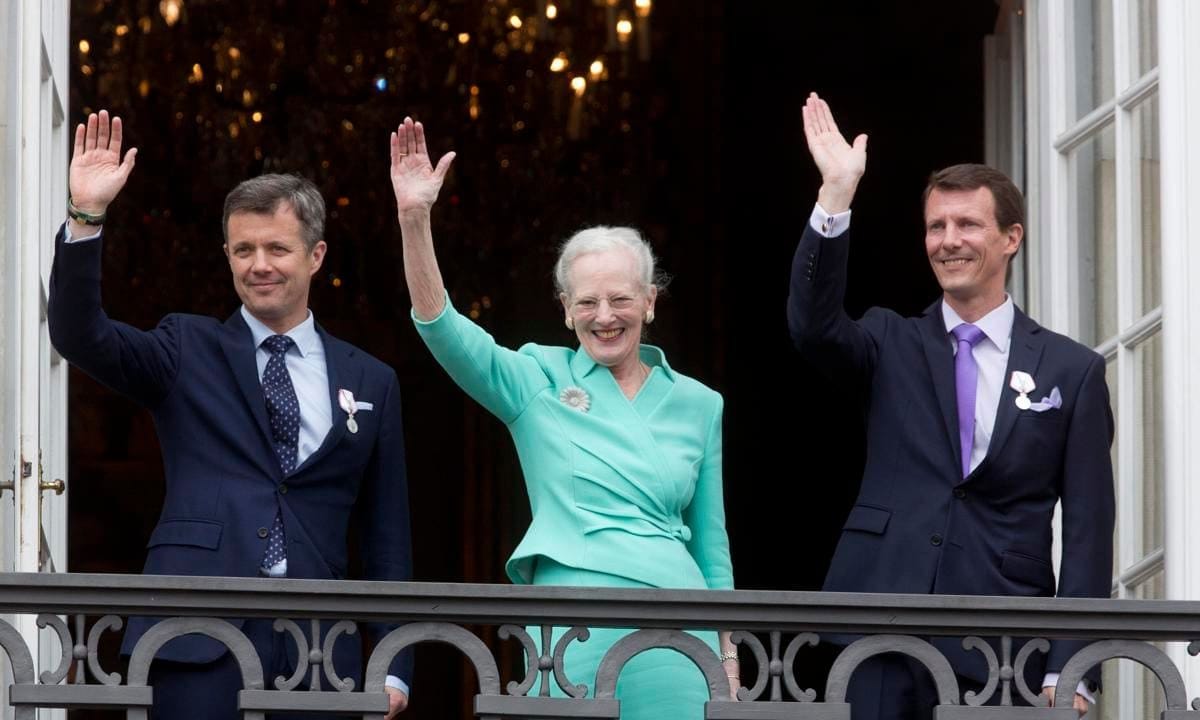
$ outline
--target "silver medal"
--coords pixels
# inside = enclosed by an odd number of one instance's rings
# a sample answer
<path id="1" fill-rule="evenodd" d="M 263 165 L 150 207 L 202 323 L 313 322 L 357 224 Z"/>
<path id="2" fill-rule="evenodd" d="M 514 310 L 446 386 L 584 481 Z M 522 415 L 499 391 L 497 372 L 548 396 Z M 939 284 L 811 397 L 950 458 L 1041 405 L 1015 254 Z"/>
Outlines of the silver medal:
<path id="1" fill-rule="evenodd" d="M 358 429 L 358 424 L 353 416 L 349 416 L 346 422 L 347 428 L 350 433 L 357 433 Z M 1028 405 L 1028 400 L 1026 400 L 1026 404 Z"/>
<path id="2" fill-rule="evenodd" d="M 1016 398 L 1015 403 L 1020 410 L 1026 410 L 1030 409 L 1032 402 L 1026 394 L 1022 393 Z"/>

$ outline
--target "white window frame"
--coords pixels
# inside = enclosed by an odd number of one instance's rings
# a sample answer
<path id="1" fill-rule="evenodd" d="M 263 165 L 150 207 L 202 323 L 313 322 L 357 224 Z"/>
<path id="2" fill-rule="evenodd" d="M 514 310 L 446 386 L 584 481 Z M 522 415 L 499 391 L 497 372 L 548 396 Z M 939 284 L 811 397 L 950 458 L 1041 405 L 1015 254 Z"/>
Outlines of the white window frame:
<path id="1" fill-rule="evenodd" d="M 1075 79 L 1069 74 L 1073 56 L 1072 3 L 1065 0 L 1026 0 L 1026 114 L 1029 222 L 1036 239 L 1027 249 L 1027 307 L 1045 326 L 1077 338 L 1090 311 L 1079 303 L 1083 281 L 1073 229 L 1076 212 L 1075 188 L 1071 186 L 1070 152 L 1110 124 L 1116 139 L 1116 202 L 1118 334 L 1101 342 L 1096 349 L 1117 362 L 1117 387 L 1110 388 L 1118 409 L 1118 443 L 1119 567 L 1114 589 L 1120 597 L 1158 571 L 1163 571 L 1166 599 L 1200 600 L 1200 566 L 1189 558 L 1200 545 L 1200 490 L 1192 476 L 1200 465 L 1200 282 L 1200 247 L 1192 237 L 1200 226 L 1200 143 L 1193 137 L 1200 121 L 1200 4 L 1191 0 L 1158 0 L 1158 67 L 1137 78 L 1131 39 L 1134 0 L 1111 0 L 1114 19 L 1113 56 L 1115 96 L 1078 120 L 1068 117 Z M 1141 394 L 1133 353 L 1140 343 L 1161 332 L 1164 469 L 1163 549 L 1135 558 L 1134 544 L 1141 536 L 1140 485 L 1132 482 L 1141 471 Z M 1137 149 L 1131 112 L 1153 94 L 1158 100 L 1160 177 L 1160 257 L 1142 257 L 1136 241 L 1138 216 L 1130 211 L 1139 197 L 1138 174 L 1130 171 Z M 1161 306 L 1134 314 L 1142 277 L 1140 262 L 1161 262 Z M 1167 650 L 1183 670 L 1188 687 L 1200 686 L 1200 663 L 1188 656 L 1184 644 L 1171 644 Z M 1121 671 L 1119 717 L 1132 717 L 1132 702 L 1139 676 Z"/>
<path id="2" fill-rule="evenodd" d="M 55 227 L 64 220 L 68 162 L 69 0 L 0 0 L 0 98 L 6 110 L 0 124 L 0 253 L 0 329 L 0 389 L 6 400 L 0 413 L 0 482 L 12 483 L 0 496 L 0 571 L 51 572 L 67 570 L 67 497 L 46 491 L 44 486 L 67 479 L 67 365 L 50 346 L 45 315 Z M 6 616 L 33 651 L 39 670 L 56 667 L 62 652 L 55 632 L 38 628 L 32 615 Z M 5 683 L 0 683 L 0 710 L 5 718 L 13 716 Z M 39 710 L 40 719 L 65 718 L 65 710 Z"/>
<path id="3" fill-rule="evenodd" d="M 1165 536 L 1166 598 L 1200 600 L 1200 568 L 1195 559 L 1195 549 L 1200 547 L 1200 529 L 1195 519 L 1200 511 L 1200 491 L 1195 476 L 1200 464 L 1200 302 L 1200 246 L 1193 237 L 1200 227 L 1200 143 L 1194 136 L 1200 125 L 1200 47 L 1195 39 L 1200 36 L 1200 4 L 1190 0 L 1159 0 L 1160 116 L 1162 211 L 1161 222 L 1163 263 L 1162 282 L 1165 333 L 1163 347 L 1164 383 L 1169 401 L 1165 404 L 1166 495 Z M 1200 663 L 1189 656 L 1181 643 L 1169 647 L 1173 659 L 1183 670 L 1187 688 L 1200 687 Z"/>

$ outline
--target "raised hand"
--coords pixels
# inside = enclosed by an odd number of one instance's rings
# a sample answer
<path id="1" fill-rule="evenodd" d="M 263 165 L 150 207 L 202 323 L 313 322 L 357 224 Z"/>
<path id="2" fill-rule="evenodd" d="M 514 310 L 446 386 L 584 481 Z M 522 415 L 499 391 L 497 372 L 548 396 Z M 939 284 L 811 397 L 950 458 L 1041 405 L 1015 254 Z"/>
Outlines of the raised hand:
<path id="1" fill-rule="evenodd" d="M 69 188 L 73 204 L 82 211 L 94 214 L 103 214 L 108 206 L 124 186 L 135 164 L 136 148 L 129 149 L 122 160 L 121 151 L 123 136 L 122 122 L 118 116 L 110 119 L 107 110 L 101 110 L 98 114 L 92 113 L 85 124 L 79 124 L 76 129 L 69 173 Z"/>
<path id="2" fill-rule="evenodd" d="M 434 167 L 428 154 L 423 125 L 407 117 L 390 136 L 391 164 L 390 175 L 397 203 L 398 214 L 402 218 L 411 213 L 428 213 L 436 200 L 445 177 L 455 156 L 454 152 L 446 153 Z"/>
<path id="3" fill-rule="evenodd" d="M 849 208 L 858 184 L 865 170 L 866 158 L 867 135 L 859 134 L 851 146 L 839 130 L 827 103 L 814 92 L 810 94 L 803 108 L 804 128 L 809 150 L 822 177 L 823 182 L 818 201 L 826 212 L 833 214 L 841 212 Z"/>

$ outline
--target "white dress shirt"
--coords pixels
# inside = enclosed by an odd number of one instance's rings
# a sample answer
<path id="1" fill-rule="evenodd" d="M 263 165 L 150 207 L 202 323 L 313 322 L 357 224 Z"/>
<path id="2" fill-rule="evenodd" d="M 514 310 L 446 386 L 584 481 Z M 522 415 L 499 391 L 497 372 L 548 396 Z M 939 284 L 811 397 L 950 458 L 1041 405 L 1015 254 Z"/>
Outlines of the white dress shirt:
<path id="1" fill-rule="evenodd" d="M 985 337 L 971 349 L 979 370 L 976 394 L 974 438 L 969 467 L 973 472 L 986 456 L 998 412 L 1000 396 L 1004 388 L 1015 309 L 1012 299 L 1007 295 L 1003 303 L 973 324 L 985 333 Z M 944 301 L 941 309 L 948 340 L 956 355 L 959 346 L 951 333 L 953 329 L 966 322 Z"/>
<path id="2" fill-rule="evenodd" d="M 1003 303 L 975 323 L 987 336 L 972 349 L 978 368 L 978 382 L 976 396 L 974 441 L 969 469 L 973 472 L 986 456 L 999 408 L 999 398 L 1003 391 L 1016 306 L 1008 295 Z M 850 210 L 831 215 L 818 204 L 814 205 L 809 223 L 813 230 L 825 237 L 835 237 L 845 232 L 850 226 Z M 964 320 L 943 301 L 942 311 L 948 342 L 957 354 L 957 344 L 950 332 Z M 1084 682 L 1080 682 L 1076 691 L 1094 705 L 1096 700 Z M 1060 673 L 1046 673 L 1042 687 L 1056 686 Z"/>

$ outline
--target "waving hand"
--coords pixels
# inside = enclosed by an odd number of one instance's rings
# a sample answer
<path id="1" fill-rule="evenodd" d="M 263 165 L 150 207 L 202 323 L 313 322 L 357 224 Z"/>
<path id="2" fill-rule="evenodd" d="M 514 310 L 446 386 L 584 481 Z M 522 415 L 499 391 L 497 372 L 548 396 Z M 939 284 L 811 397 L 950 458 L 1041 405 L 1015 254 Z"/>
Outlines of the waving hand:
<path id="1" fill-rule="evenodd" d="M 110 118 L 107 110 L 101 110 L 98 114 L 92 113 L 85 124 L 79 124 L 76 129 L 69 173 L 69 185 L 72 201 L 77 208 L 91 214 L 103 214 L 108 206 L 124 186 L 134 166 L 137 152 L 135 148 L 128 149 L 122 161 L 121 153 L 123 134 L 122 120 L 118 117 Z"/>

